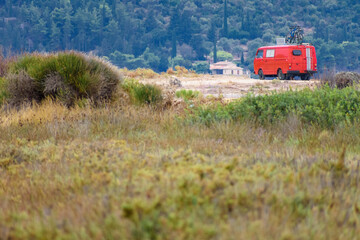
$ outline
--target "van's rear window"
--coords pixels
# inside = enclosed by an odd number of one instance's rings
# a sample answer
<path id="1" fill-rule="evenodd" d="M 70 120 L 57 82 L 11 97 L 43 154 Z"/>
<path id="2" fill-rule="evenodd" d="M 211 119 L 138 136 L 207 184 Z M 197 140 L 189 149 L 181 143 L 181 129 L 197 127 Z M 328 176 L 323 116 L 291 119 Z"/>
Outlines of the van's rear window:
<path id="1" fill-rule="evenodd" d="M 300 56 L 302 54 L 301 50 L 293 50 L 293 55 L 296 56 Z"/>

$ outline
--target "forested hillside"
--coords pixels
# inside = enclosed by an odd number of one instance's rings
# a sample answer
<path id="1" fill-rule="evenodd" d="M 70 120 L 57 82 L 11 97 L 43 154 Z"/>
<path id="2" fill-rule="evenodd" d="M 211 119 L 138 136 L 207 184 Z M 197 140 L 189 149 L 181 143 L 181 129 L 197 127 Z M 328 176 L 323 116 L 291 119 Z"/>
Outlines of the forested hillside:
<path id="1" fill-rule="evenodd" d="M 257 47 L 268 44 L 274 44 L 276 37 L 285 37 L 291 25 L 301 25 L 305 30 L 306 37 L 305 41 L 314 44 L 317 50 L 320 69 L 353 70 L 360 70 L 360 4 L 358 0 L 249 0 L 121 0 L 6 0 L 0 2 L 0 41 L 5 53 L 66 50 L 71 49 L 88 52 L 92 51 L 97 55 L 107 57 L 118 66 L 131 68 L 148 67 L 158 71 L 165 71 L 171 65 L 182 65 L 188 68 L 193 67 L 200 70 L 205 66 L 198 61 L 205 61 L 213 50 L 215 42 L 219 52 L 218 59 L 234 59 L 238 64 L 252 69 L 252 61 Z"/>

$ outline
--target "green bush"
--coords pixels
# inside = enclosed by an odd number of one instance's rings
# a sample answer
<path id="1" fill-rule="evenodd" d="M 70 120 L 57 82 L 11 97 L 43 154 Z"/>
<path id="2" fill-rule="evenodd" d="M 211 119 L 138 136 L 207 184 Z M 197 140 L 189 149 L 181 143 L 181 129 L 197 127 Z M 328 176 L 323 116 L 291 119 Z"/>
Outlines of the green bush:
<path id="1" fill-rule="evenodd" d="M 155 105 L 159 103 L 163 100 L 162 93 L 161 89 L 158 86 L 149 84 L 143 84 L 133 79 L 128 79 L 123 82 L 122 88 L 129 94 L 131 99 L 134 103 L 142 105 L 142 104 Z"/>
<path id="2" fill-rule="evenodd" d="M 195 72 L 199 74 L 208 74 L 210 71 L 210 64 L 206 61 L 200 61 L 202 62 L 198 62 L 194 63 L 192 67 Z"/>
<path id="3" fill-rule="evenodd" d="M 23 100 L 33 100 L 40 101 L 48 96 L 58 99 L 70 106 L 74 105 L 75 101 L 83 98 L 87 99 L 91 99 L 94 103 L 98 103 L 111 97 L 122 77 L 112 65 L 99 58 L 76 52 L 62 52 L 55 54 L 30 54 L 22 56 L 16 61 L 10 65 L 6 79 L 8 80 L 9 102 L 15 105 L 21 104 Z M 25 80 L 32 89 L 22 87 L 21 85 Z M 26 91 L 26 96 L 22 93 Z"/>
<path id="4" fill-rule="evenodd" d="M 218 51 L 217 52 L 217 60 L 220 61 L 232 61 L 233 59 L 233 55 L 231 53 L 224 51 L 220 51 L 222 50 Z M 210 58 L 213 58 L 213 52 L 210 53 Z"/>
<path id="5" fill-rule="evenodd" d="M 188 90 L 182 89 L 184 90 L 180 90 L 176 92 L 176 97 L 181 98 L 182 98 L 187 101 L 190 100 L 194 99 L 198 97 L 200 93 L 199 91 Z"/>
<path id="6" fill-rule="evenodd" d="M 191 116 L 191 121 L 202 122 L 208 124 L 218 121 L 254 121 L 259 124 L 264 125 L 278 123 L 287 119 L 291 115 L 297 115 L 301 121 L 306 124 L 314 124 L 326 128 L 332 128 L 337 125 L 343 123 L 350 123 L 358 120 L 360 116 L 360 92 L 353 88 L 346 88 L 341 90 L 337 89 L 333 89 L 328 86 L 314 90 L 307 89 L 299 91 L 290 91 L 282 93 L 275 93 L 271 95 L 257 96 L 249 95 L 242 99 L 224 106 L 199 107 L 194 110 Z"/>
<path id="7" fill-rule="evenodd" d="M 0 106 L 3 103 L 8 96 L 8 93 L 6 87 L 6 82 L 5 78 L 1 78 L 0 76 Z"/>

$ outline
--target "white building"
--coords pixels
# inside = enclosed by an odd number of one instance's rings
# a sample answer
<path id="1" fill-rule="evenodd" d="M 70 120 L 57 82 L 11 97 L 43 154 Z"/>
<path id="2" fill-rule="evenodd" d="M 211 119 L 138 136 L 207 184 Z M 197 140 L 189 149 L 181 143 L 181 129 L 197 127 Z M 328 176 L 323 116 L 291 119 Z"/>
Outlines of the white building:
<path id="1" fill-rule="evenodd" d="M 223 62 L 219 62 L 212 64 L 210 64 L 210 70 L 212 74 L 217 75 L 244 75 L 244 69 L 240 67 L 237 67 L 234 63 L 226 61 L 221 61 Z"/>

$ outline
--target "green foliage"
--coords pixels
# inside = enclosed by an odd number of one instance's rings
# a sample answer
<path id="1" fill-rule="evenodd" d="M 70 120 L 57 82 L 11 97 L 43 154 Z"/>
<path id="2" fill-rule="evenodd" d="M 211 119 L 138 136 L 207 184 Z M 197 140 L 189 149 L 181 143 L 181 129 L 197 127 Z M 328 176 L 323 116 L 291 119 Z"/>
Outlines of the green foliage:
<path id="1" fill-rule="evenodd" d="M 0 76 L 0 107 L 1 105 L 5 100 L 8 96 L 8 93 L 6 84 L 6 80 L 5 78 L 1 78 Z"/>
<path id="2" fill-rule="evenodd" d="M 192 67 L 195 72 L 201 74 L 208 74 L 210 70 L 210 64 L 206 61 L 200 61 L 202 62 L 198 62 L 194 63 Z"/>
<path id="3" fill-rule="evenodd" d="M 10 97 L 17 104 L 21 104 L 20 98 L 25 95 L 21 92 L 27 92 L 25 99 L 30 101 L 35 100 L 40 101 L 47 96 L 60 99 L 67 105 L 72 106 L 77 99 L 86 98 L 92 99 L 96 103 L 111 98 L 112 94 L 116 88 L 117 84 L 121 81 L 121 77 L 111 65 L 101 59 L 74 52 L 61 52 L 57 54 L 50 54 L 46 55 L 36 54 L 26 55 L 10 65 L 9 72 L 6 77 L 9 81 Z M 20 85 L 26 84 L 25 83 L 33 88 L 26 89 Z"/>
<path id="4" fill-rule="evenodd" d="M 231 53 L 224 51 L 217 51 L 217 61 L 232 61 L 233 59 L 233 55 Z M 210 53 L 210 57 L 212 58 L 213 57 L 213 53 L 214 52 Z"/>
<path id="5" fill-rule="evenodd" d="M 186 124 L 179 119 L 179 108 L 171 108 L 164 111 L 158 111 L 145 107 L 140 108 L 127 105 L 110 104 L 100 108 L 79 107 L 69 108 L 49 100 L 42 103 L 16 110 L 0 108 L 0 203 L 3 207 L 0 216 L 0 235 L 2 239 L 169 239 L 173 240 L 194 239 L 208 240 L 219 239 L 265 239 L 269 240 L 304 239 L 358 239 L 360 227 L 357 223 L 360 207 L 358 195 L 360 170 L 357 159 L 360 153 L 360 124 L 338 125 L 334 131 L 313 126 L 289 122 L 277 125 L 261 126 L 247 122 L 219 122 L 210 127 Z"/>
<path id="6" fill-rule="evenodd" d="M 169 61 L 169 62 L 172 67 L 179 66 L 187 68 L 185 69 L 190 69 L 192 65 L 191 61 L 187 60 L 186 60 L 181 56 L 177 56 L 173 58 Z"/>
<path id="7" fill-rule="evenodd" d="M 148 84 L 143 84 L 133 79 L 126 79 L 122 85 L 122 87 L 130 96 L 131 100 L 135 103 L 140 105 L 144 104 L 151 105 L 156 105 L 160 103 L 163 99 L 161 90 L 159 86 Z"/>
<path id="8" fill-rule="evenodd" d="M 282 93 L 274 93 L 270 95 L 259 96 L 249 95 L 242 99 L 224 106 L 200 107 L 195 110 L 192 116 L 193 121 L 202 122 L 208 124 L 219 121 L 242 121 L 240 122 L 253 121 L 262 125 L 281 123 L 286 120 L 289 116 L 294 115 L 298 117 L 303 124 L 313 124 L 325 128 L 332 128 L 340 124 L 348 124 L 359 120 L 360 114 L 360 92 L 354 88 L 346 88 L 341 90 L 335 89 L 326 86 L 322 88 L 314 90 L 307 89 L 299 91 L 290 91 Z"/>
<path id="9" fill-rule="evenodd" d="M 187 90 L 183 89 L 176 92 L 176 97 L 181 98 L 182 98 L 187 101 L 192 100 L 196 98 L 200 95 L 200 92 L 199 91 Z"/>
<path id="10" fill-rule="evenodd" d="M 61 53 L 53 60 L 56 64 L 56 72 L 60 74 L 60 75 L 64 80 L 65 84 L 67 84 L 76 88 L 78 92 L 82 95 L 89 93 L 90 86 L 91 82 L 91 78 L 90 73 L 87 68 L 87 63 L 86 65 L 85 59 L 78 55 L 65 53 Z"/>
<path id="11" fill-rule="evenodd" d="M 237 1 L 194 0 L 184 1 L 177 0 L 155 1 L 96 1 L 92 0 L 86 1 L 75 0 L 71 1 L 35 1 L 15 1 L 13 5 L 9 3 L 0 5 L 0 13 L 5 19 L 1 24 L 2 35 L 0 45 L 15 52 L 54 51 L 70 49 L 86 52 L 93 51 L 102 56 L 108 56 L 114 64 L 131 69 L 151 67 L 155 72 L 165 71 L 170 66 L 167 59 L 179 55 L 179 46 L 188 45 L 193 51 L 191 56 L 183 56 L 186 61 L 204 61 L 210 52 L 219 47 L 235 56 L 239 56 L 239 50 L 235 48 L 240 46 L 246 53 L 245 66 L 251 67 L 250 63 L 255 52 L 248 46 L 252 40 L 259 39 L 267 45 L 274 43 L 274 38 L 287 36 L 290 26 L 299 24 L 307 30 L 305 41 L 314 44 L 318 51 L 318 70 L 335 68 L 339 71 L 360 70 L 360 50 L 359 18 L 360 4 L 356 1 L 274 1 L 266 0 L 262 2 L 256 0 L 242 1 L 240 5 Z M 220 40 L 229 41 L 230 45 L 223 47 Z M 127 56 L 117 56 L 116 51 Z M 216 61 L 222 60 L 215 57 Z"/>

